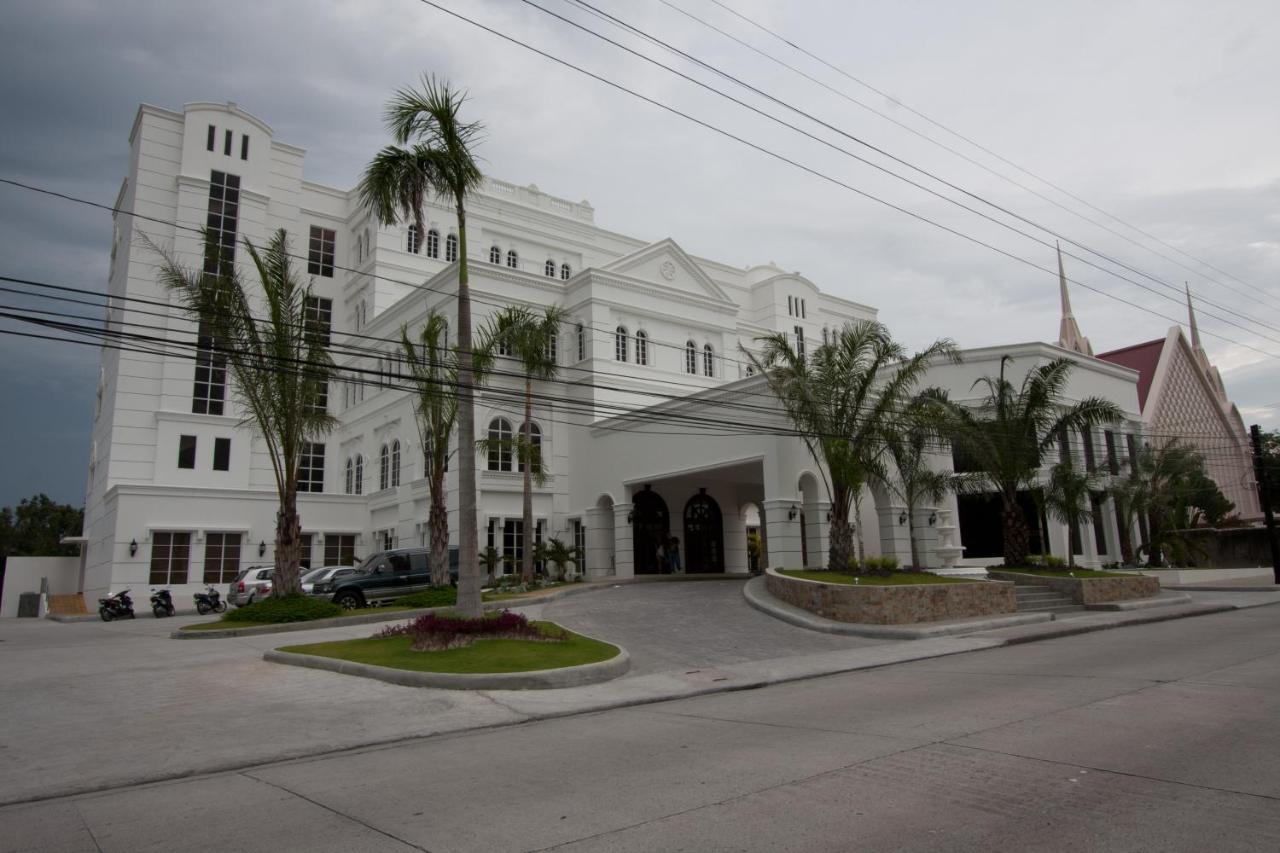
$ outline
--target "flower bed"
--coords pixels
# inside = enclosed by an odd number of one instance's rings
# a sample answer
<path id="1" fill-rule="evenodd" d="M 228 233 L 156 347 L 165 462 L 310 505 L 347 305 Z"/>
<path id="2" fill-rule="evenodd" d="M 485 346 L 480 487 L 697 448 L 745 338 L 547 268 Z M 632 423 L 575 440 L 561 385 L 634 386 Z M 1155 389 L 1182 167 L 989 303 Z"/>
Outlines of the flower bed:
<path id="1" fill-rule="evenodd" d="M 1116 573 L 1105 576 L 1072 577 L 1065 571 L 1058 573 L 1040 572 L 1036 574 L 1025 573 L 1014 570 L 989 569 L 987 574 L 994 579 L 1014 582 L 1020 585 L 1044 586 L 1072 599 L 1075 603 L 1087 606 L 1118 601 L 1153 598 L 1160 594 L 1160 584 L 1157 578 L 1134 574 L 1128 575 Z"/>
<path id="2" fill-rule="evenodd" d="M 1013 583 L 944 579 L 950 582 L 892 585 L 869 583 L 865 584 L 831 583 L 783 574 L 775 569 L 767 569 L 765 578 L 766 590 L 776 598 L 825 618 L 841 622 L 883 625 L 897 625 L 1016 613 L 1016 598 Z"/>

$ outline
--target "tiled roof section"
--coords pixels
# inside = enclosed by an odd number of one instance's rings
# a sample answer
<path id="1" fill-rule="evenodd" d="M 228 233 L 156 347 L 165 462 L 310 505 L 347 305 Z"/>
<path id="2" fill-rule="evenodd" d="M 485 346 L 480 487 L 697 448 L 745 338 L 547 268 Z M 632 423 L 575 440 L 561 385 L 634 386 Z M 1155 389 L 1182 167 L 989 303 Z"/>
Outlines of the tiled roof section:
<path id="1" fill-rule="evenodd" d="M 1162 338 L 1101 354 L 1097 358 L 1137 371 L 1140 375 L 1138 387 L 1139 407 L 1145 411 L 1147 399 L 1166 339 Z"/>

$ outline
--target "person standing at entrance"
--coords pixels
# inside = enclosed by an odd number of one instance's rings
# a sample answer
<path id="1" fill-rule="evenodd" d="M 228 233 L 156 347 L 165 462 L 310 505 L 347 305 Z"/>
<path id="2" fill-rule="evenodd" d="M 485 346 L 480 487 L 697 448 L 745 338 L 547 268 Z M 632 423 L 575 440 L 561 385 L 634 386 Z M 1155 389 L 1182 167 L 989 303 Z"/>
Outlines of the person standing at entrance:
<path id="1" fill-rule="evenodd" d="M 658 573 L 664 574 L 669 572 L 668 553 L 665 541 L 662 537 L 657 537 L 656 557 L 657 561 L 656 564 Z"/>
<path id="2" fill-rule="evenodd" d="M 667 544 L 668 570 L 674 574 L 681 573 L 681 565 L 679 547 L 679 539 L 673 536 Z"/>

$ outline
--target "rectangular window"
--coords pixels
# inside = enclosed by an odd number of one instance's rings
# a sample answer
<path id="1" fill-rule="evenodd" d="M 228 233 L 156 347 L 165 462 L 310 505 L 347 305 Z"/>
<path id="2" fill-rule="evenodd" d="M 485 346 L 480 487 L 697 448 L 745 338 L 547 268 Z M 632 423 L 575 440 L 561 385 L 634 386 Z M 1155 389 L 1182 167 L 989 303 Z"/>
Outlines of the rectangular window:
<path id="1" fill-rule="evenodd" d="M 487 529 L 487 548 L 496 548 L 495 537 L 497 519 L 489 519 Z"/>
<path id="2" fill-rule="evenodd" d="M 355 534 L 333 534 L 325 534 L 324 541 L 324 565 L 355 565 Z"/>
<path id="3" fill-rule="evenodd" d="M 788 300 L 788 312 L 789 316 L 794 316 L 793 307 L 793 297 L 789 295 L 787 298 Z"/>
<path id="4" fill-rule="evenodd" d="M 519 572 L 523 555 L 523 519 L 505 519 L 503 529 L 503 541 L 502 554 L 504 570 L 508 572 Z"/>
<path id="5" fill-rule="evenodd" d="M 311 556 L 313 539 L 312 534 L 301 534 L 300 539 L 300 567 L 304 569 L 310 569 L 312 566 Z"/>
<path id="6" fill-rule="evenodd" d="M 1137 454 L 1137 449 L 1135 436 L 1132 434 L 1126 434 L 1125 436 L 1128 455 L 1131 465 L 1136 464 Z"/>
<path id="7" fill-rule="evenodd" d="M 585 554 L 585 528 L 581 520 L 575 519 L 572 523 L 575 554 L 575 562 L 579 559 L 579 555 Z M 584 567 L 580 565 L 575 565 L 576 572 L 580 574 L 584 571 Z"/>
<path id="8" fill-rule="evenodd" d="M 149 584 L 155 586 L 166 586 L 187 583 L 191 532 L 152 532 L 152 545 Z"/>
<path id="9" fill-rule="evenodd" d="M 1099 556 L 1105 555 L 1107 551 L 1106 538 L 1103 520 L 1102 505 L 1102 498 L 1097 494 L 1091 494 L 1090 500 L 1096 551 Z"/>
<path id="10" fill-rule="evenodd" d="M 1079 524 L 1073 524 L 1069 526 L 1070 536 L 1070 541 L 1071 553 L 1075 555 L 1079 555 L 1083 553 L 1081 532 Z"/>
<path id="11" fill-rule="evenodd" d="M 204 261 L 204 275 L 216 276 L 228 273 L 233 268 L 237 236 L 240 181 L 238 176 L 211 170 L 206 224 L 207 242 Z M 197 331 L 192 413 L 220 415 L 224 414 L 226 375 L 226 357 L 217 352 L 210 324 L 202 320 Z"/>
<path id="12" fill-rule="evenodd" d="M 1118 475 L 1120 471 L 1114 432 L 1107 430 L 1104 435 L 1107 456 L 1108 468 L 1112 475 Z"/>
<path id="13" fill-rule="evenodd" d="M 800 316 L 802 319 L 806 318 L 806 301 L 802 297 L 799 301 L 800 311 Z"/>
<path id="14" fill-rule="evenodd" d="M 195 469 L 197 442 L 197 437 L 190 435 L 181 435 L 179 441 L 178 464 L 178 468 L 183 469 Z"/>
<path id="15" fill-rule="evenodd" d="M 327 229 L 317 226 L 311 226 L 310 233 L 308 264 L 308 274 L 326 277 L 333 277 L 334 259 L 334 250 L 336 238 L 336 232 L 331 229 Z"/>
<path id="16" fill-rule="evenodd" d="M 1096 471 L 1096 463 L 1091 430 L 1087 427 L 1081 429 L 1081 434 L 1086 470 L 1091 473 Z"/>
<path id="17" fill-rule="evenodd" d="M 233 134 L 233 130 L 227 129 L 224 136 L 224 155 L 231 156 L 232 152 Z"/>
<path id="18" fill-rule="evenodd" d="M 216 128 L 212 124 L 208 126 L 207 139 L 207 150 L 211 152 L 215 151 Z"/>
<path id="19" fill-rule="evenodd" d="M 310 335 L 314 335 L 325 347 L 329 346 L 330 342 L 332 319 L 332 300 L 326 298 L 311 296 L 304 297 L 303 314 L 304 322 Z"/>
<path id="20" fill-rule="evenodd" d="M 230 462 L 231 438 L 215 438 L 213 458 L 213 470 L 218 471 L 229 471 Z"/>
<path id="21" fill-rule="evenodd" d="M 242 135 L 241 153 L 240 155 L 242 160 L 247 161 L 249 149 L 249 138 L 247 134 Z"/>
<path id="22" fill-rule="evenodd" d="M 307 442 L 302 445 L 301 454 L 298 469 L 298 492 L 319 493 L 323 491 L 325 444 L 315 443 Z"/>
<path id="23" fill-rule="evenodd" d="M 796 345 L 796 354 L 801 361 L 805 358 L 805 350 L 804 329 L 800 326 L 795 326 L 794 329 Z"/>
<path id="24" fill-rule="evenodd" d="M 229 583 L 235 579 L 239 570 L 241 551 L 241 533 L 206 533 L 203 582 L 209 584 Z"/>
<path id="25" fill-rule="evenodd" d="M 1068 432 L 1064 429 L 1059 432 L 1058 438 L 1059 452 L 1059 459 L 1060 463 L 1069 464 L 1072 460 Z"/>

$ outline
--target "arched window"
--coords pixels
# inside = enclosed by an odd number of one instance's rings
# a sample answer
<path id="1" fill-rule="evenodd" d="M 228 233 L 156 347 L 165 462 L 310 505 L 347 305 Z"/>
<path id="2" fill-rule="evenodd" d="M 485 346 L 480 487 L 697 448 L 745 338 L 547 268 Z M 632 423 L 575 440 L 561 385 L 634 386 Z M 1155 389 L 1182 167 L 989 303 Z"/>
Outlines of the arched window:
<path id="1" fill-rule="evenodd" d="M 496 245 L 492 245 L 489 251 L 489 262 L 496 265 L 501 264 L 502 258 L 502 254 L 500 248 Z"/>
<path id="2" fill-rule="evenodd" d="M 553 329 L 550 333 L 547 342 L 546 356 L 549 362 L 554 365 L 558 365 L 558 332 Z"/>
<path id="3" fill-rule="evenodd" d="M 372 255 L 372 243 L 369 229 L 366 227 L 363 235 L 364 249 L 366 257 Z"/>
<path id="4" fill-rule="evenodd" d="M 635 337 L 635 360 L 638 365 L 646 366 L 648 362 L 648 337 L 646 332 L 642 330 L 637 330 Z"/>
<path id="5" fill-rule="evenodd" d="M 545 276 L 549 278 L 555 278 L 556 272 L 556 265 L 554 261 L 550 259 L 548 259 L 545 264 L 544 269 Z"/>
<path id="6" fill-rule="evenodd" d="M 353 494 L 353 461 L 349 457 L 345 466 L 345 494 Z"/>
<path id="7" fill-rule="evenodd" d="M 506 261 L 508 267 L 514 269 L 518 268 L 518 253 L 513 249 L 507 251 Z"/>
<path id="8" fill-rule="evenodd" d="M 426 237 L 426 255 L 431 258 L 439 258 L 439 233 L 435 228 L 428 230 Z"/>
<path id="9" fill-rule="evenodd" d="M 454 234 L 450 234 L 446 236 L 445 247 L 445 260 L 450 263 L 458 260 L 458 237 Z"/>
<path id="10" fill-rule="evenodd" d="M 359 495 L 363 494 L 363 456 L 358 454 L 355 458 L 354 471 L 354 494 Z"/>
<path id="11" fill-rule="evenodd" d="M 703 371 L 705 376 L 710 377 L 714 376 L 714 351 L 712 345 L 705 344 L 703 354 Z"/>
<path id="12" fill-rule="evenodd" d="M 489 447 L 488 452 L 488 471 L 512 471 L 512 443 L 513 434 L 510 422 L 500 417 L 492 420 L 489 425 L 488 434 Z"/>
<path id="13" fill-rule="evenodd" d="M 585 329 L 583 323 L 578 323 L 576 327 L 578 359 L 580 361 L 585 359 Z"/>
<path id="14" fill-rule="evenodd" d="M 615 332 L 615 360 L 622 362 L 627 362 L 628 346 L 628 337 L 627 329 L 623 326 L 618 326 Z"/>
<path id="15" fill-rule="evenodd" d="M 363 244 L 361 235 L 356 235 L 355 244 L 356 263 L 363 261 Z"/>
<path id="16" fill-rule="evenodd" d="M 690 374 L 697 374 L 697 352 L 696 345 L 692 340 L 686 341 L 686 372 Z"/>
<path id="17" fill-rule="evenodd" d="M 421 247 L 421 241 L 418 229 L 415 224 L 410 224 L 407 230 L 407 241 L 406 248 L 409 253 L 418 254 Z"/>
<path id="18" fill-rule="evenodd" d="M 380 453 L 379 484 L 379 490 L 386 490 L 389 486 L 389 477 L 390 467 L 389 448 L 385 443 L 381 448 Z"/>
<path id="19" fill-rule="evenodd" d="M 561 265 L 560 270 L 560 278 L 563 280 L 568 280 L 571 276 L 571 269 L 568 263 Z"/>
<path id="20" fill-rule="evenodd" d="M 393 441 L 391 451 L 391 487 L 397 487 L 400 485 L 400 464 L 401 448 L 399 440 L 397 439 Z"/>
<path id="21" fill-rule="evenodd" d="M 823 341 L 823 345 L 826 346 L 830 344 L 829 336 L 829 332 L 828 328 L 824 326 L 822 331 Z"/>
<path id="22" fill-rule="evenodd" d="M 529 443 L 532 450 L 532 458 L 536 460 L 540 456 L 541 450 L 541 434 L 539 426 L 535 423 L 530 422 L 529 425 Z M 517 471 L 522 472 L 526 469 L 523 461 L 517 459 Z M 523 435 L 523 426 L 522 428 L 522 437 Z"/>

